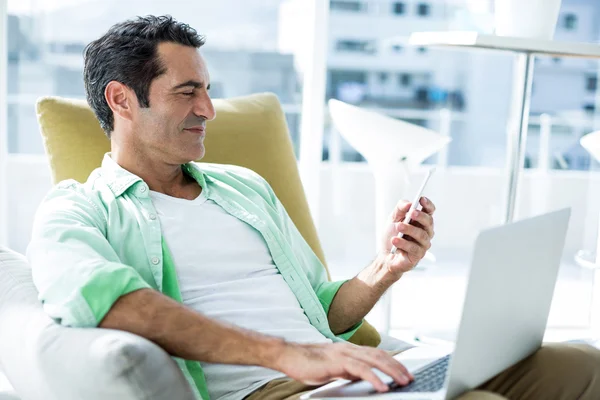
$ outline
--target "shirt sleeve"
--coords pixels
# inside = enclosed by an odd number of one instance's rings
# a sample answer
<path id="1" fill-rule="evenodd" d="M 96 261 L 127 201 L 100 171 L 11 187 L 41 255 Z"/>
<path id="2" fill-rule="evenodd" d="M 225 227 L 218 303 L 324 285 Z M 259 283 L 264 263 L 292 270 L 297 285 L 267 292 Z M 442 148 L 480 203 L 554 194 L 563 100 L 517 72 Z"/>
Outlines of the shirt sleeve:
<path id="1" fill-rule="evenodd" d="M 31 241 L 27 250 L 27 256 L 31 265 L 34 284 L 39 292 L 39 297 L 47 314 L 62 325 L 77 327 L 94 327 L 99 324 L 119 297 L 139 289 L 151 287 L 133 267 L 121 263 L 118 256 L 106 238 L 106 220 L 99 207 L 78 188 L 79 183 L 73 181 L 60 184 L 51 191 L 42 202 L 36 214 Z"/>

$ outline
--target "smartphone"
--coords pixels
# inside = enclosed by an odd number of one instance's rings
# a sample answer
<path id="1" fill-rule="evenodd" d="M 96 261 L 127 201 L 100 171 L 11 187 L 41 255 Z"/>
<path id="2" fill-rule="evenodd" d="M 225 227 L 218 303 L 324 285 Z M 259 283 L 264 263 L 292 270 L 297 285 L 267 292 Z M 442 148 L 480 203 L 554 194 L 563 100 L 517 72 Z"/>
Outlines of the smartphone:
<path id="1" fill-rule="evenodd" d="M 415 198 L 411 204 L 410 208 L 406 215 L 405 220 L 404 218 L 403 223 L 408 224 L 410 223 L 411 219 L 409 216 L 413 210 L 417 209 L 418 211 L 422 208 L 420 204 L 420 200 L 428 181 L 435 170 L 435 167 L 432 167 L 428 172 L 423 181 L 417 193 Z M 392 246 L 391 251 L 392 254 L 396 254 L 397 250 L 396 246 Z M 403 237 L 403 233 L 399 233 L 397 237 Z"/>

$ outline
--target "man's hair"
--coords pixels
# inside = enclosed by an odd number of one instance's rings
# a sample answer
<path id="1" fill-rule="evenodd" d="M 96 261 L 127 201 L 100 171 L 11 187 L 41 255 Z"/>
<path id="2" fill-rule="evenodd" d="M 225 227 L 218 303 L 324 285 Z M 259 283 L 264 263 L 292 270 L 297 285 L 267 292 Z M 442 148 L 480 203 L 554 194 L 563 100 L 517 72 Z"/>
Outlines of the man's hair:
<path id="1" fill-rule="evenodd" d="M 140 17 L 113 25 L 103 36 L 87 45 L 84 51 L 84 81 L 87 100 L 97 117 L 102 128 L 109 138 L 114 128 L 114 118 L 113 113 L 107 103 L 104 93 L 109 82 L 117 81 L 131 88 L 135 93 L 141 107 L 149 107 L 149 89 L 152 81 L 166 71 L 157 54 L 157 47 L 159 43 L 170 42 L 197 48 L 201 47 L 205 42 L 205 38 L 188 25 L 180 22 L 168 16 L 150 16 Z"/>

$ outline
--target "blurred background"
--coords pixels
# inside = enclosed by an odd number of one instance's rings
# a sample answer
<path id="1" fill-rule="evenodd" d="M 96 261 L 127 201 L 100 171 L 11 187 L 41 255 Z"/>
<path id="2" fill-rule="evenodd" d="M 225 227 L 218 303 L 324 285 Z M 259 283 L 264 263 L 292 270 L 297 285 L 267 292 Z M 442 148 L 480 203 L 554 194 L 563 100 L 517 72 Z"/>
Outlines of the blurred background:
<path id="1" fill-rule="evenodd" d="M 375 257 L 375 206 L 373 173 L 361 155 L 341 137 L 331 123 L 325 100 L 334 98 L 449 135 L 452 143 L 411 172 L 411 182 L 405 196 L 411 199 L 428 165 L 438 166 L 425 194 L 436 202 L 436 235 L 432 249 L 436 261 L 426 261 L 392 288 L 391 334 L 398 336 L 419 334 L 451 340 L 460 315 L 473 243 L 479 230 L 501 223 L 505 198 L 507 150 L 506 130 L 511 100 L 512 54 L 410 46 L 408 36 L 415 31 L 473 30 L 485 33 L 493 32 L 493 2 L 489 0 L 335 0 L 314 2 L 305 0 L 142 0 L 7 0 L 6 53 L 6 102 L 2 102 L 5 132 L 7 177 L 0 185 L 5 207 L 0 221 L 8 247 L 23 253 L 26 248 L 36 207 L 50 187 L 50 176 L 35 115 L 35 101 L 46 94 L 84 99 L 82 51 L 87 43 L 103 34 L 113 24 L 137 15 L 168 14 L 191 25 L 208 38 L 202 50 L 211 74 L 212 97 L 219 98 L 268 91 L 277 94 L 283 106 L 312 212 L 334 279 L 351 278 Z M 594 271 L 577 262 L 577 255 L 595 252 L 600 211 L 600 179 L 598 164 L 578 142 L 583 135 L 599 129 L 598 66 L 598 60 L 536 57 L 528 138 L 516 214 L 518 219 L 566 206 L 574 208 L 549 322 L 549 335 L 586 336 L 599 309 L 593 306 Z M 600 3 L 596 0 L 563 0 L 554 40 L 600 42 Z"/>

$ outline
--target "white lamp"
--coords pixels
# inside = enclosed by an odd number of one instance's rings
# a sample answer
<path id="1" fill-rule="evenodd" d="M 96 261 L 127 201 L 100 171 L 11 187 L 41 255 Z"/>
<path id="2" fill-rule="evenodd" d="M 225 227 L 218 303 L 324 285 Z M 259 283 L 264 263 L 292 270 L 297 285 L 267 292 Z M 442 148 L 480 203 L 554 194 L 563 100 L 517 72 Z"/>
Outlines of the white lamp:
<path id="1" fill-rule="evenodd" d="M 600 163 L 600 131 L 596 131 L 588 134 L 580 138 L 580 144 Z"/>
<path id="2" fill-rule="evenodd" d="M 514 37 L 548 40 L 553 39 L 561 5 L 561 0 L 495 0 L 495 15 L 496 35 Z"/>
<path id="3" fill-rule="evenodd" d="M 425 128 L 351 105 L 331 98 L 328 103 L 332 122 L 341 135 L 366 159 L 373 172 L 375 181 L 376 215 L 376 251 L 379 250 L 380 236 L 383 232 L 387 218 L 394 208 L 399 200 L 406 197 L 406 190 L 408 186 L 410 169 L 418 165 L 431 156 L 445 147 L 451 141 L 449 137 Z M 383 300 L 383 316 L 380 330 L 388 334 L 391 314 L 391 300 L 388 293 Z"/>

